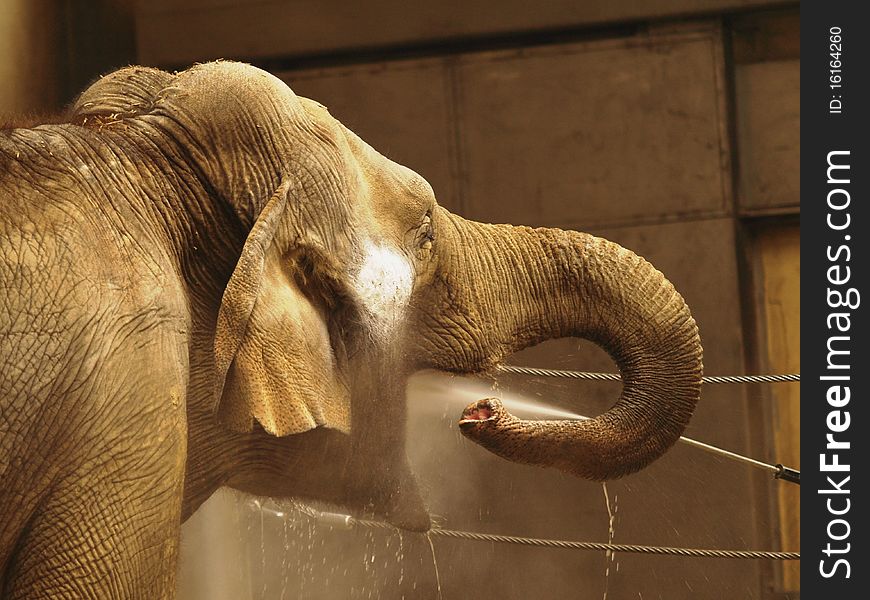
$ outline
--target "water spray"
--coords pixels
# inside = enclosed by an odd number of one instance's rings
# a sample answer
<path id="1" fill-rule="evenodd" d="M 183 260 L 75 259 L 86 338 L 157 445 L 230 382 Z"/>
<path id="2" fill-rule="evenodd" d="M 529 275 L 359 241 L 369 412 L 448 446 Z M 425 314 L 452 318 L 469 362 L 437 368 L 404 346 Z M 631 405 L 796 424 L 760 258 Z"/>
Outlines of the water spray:
<path id="1" fill-rule="evenodd" d="M 800 471 L 786 466 L 780 463 L 770 464 L 760 461 L 693 439 L 681 436 L 678 441 L 710 453 L 725 457 L 758 468 L 766 470 L 773 474 L 774 478 L 800 485 Z M 507 373 L 537 376 L 609 381 L 621 381 L 621 375 L 613 373 L 591 373 L 578 371 L 543 369 L 510 365 L 500 365 L 497 370 L 501 372 Z M 780 375 L 709 376 L 702 379 L 705 384 L 766 383 L 800 382 L 800 374 L 786 374 Z M 582 420 L 590 418 L 580 415 L 570 415 L 565 418 Z M 511 399 L 501 399 L 506 408 L 511 406 Z"/>

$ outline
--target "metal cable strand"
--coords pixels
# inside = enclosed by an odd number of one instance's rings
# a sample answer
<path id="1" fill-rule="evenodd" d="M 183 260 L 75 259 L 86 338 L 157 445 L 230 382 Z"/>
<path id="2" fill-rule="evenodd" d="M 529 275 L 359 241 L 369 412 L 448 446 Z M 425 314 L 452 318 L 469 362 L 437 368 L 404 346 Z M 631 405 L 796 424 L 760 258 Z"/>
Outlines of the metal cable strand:
<path id="1" fill-rule="evenodd" d="M 711 384 L 751 383 L 795 382 L 800 382 L 800 373 L 795 374 L 763 375 L 727 376 L 709 376 L 703 377 L 703 382 Z"/>
<path id="2" fill-rule="evenodd" d="M 800 560 L 800 552 L 783 552 L 736 550 L 701 549 L 649 546 L 629 544 L 620 544 L 553 540 L 468 532 L 435 528 L 430 530 L 429 535 L 477 541 L 506 543 L 530 546 L 631 553 L 717 558 L 786 560 Z M 394 529 L 392 525 L 375 521 L 351 519 L 351 523 L 371 528 Z"/>
<path id="3" fill-rule="evenodd" d="M 556 377 L 589 380 L 620 381 L 622 376 L 612 373 L 601 373 L 547 369 L 509 365 L 499 365 L 496 370 L 507 373 L 546 377 Z M 800 381 L 800 374 L 783 374 L 779 375 L 754 375 L 732 376 L 703 376 L 703 382 L 709 384 L 761 383 L 786 382 Z"/>

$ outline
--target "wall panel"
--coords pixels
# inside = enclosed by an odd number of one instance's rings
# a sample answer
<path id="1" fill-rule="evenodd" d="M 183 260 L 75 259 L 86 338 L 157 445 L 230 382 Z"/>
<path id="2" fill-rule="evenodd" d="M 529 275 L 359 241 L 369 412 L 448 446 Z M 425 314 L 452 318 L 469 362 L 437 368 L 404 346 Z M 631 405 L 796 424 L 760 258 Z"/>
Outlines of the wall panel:
<path id="1" fill-rule="evenodd" d="M 738 143 L 740 158 L 740 170 L 739 201 L 741 214 L 756 214 L 770 212 L 799 212 L 800 202 L 800 65 L 798 60 L 747 63 L 736 67 L 735 100 L 737 112 Z"/>
<path id="2" fill-rule="evenodd" d="M 652 3 L 633 0 L 613 0 L 609 2 L 581 2 L 566 0 L 532 3 L 521 0 L 504 0 L 495 5 L 485 0 L 447 0 L 443 2 L 409 4 L 400 0 L 378 0 L 363 3 L 337 0 L 152 0 L 139 2 L 138 39 L 140 59 L 154 65 L 176 65 L 216 58 L 255 58 L 326 54 L 355 49 L 442 41 L 462 38 L 577 27 L 601 26 L 634 20 L 657 19 L 672 16 L 704 15 L 718 12 L 780 4 L 769 0 L 658 0 Z"/>
<path id="3" fill-rule="evenodd" d="M 471 218 L 550 226 L 596 226 L 726 214 L 731 208 L 729 149 L 725 122 L 721 46 L 715 27 L 694 32 L 466 56 L 458 68 L 463 199 Z"/>

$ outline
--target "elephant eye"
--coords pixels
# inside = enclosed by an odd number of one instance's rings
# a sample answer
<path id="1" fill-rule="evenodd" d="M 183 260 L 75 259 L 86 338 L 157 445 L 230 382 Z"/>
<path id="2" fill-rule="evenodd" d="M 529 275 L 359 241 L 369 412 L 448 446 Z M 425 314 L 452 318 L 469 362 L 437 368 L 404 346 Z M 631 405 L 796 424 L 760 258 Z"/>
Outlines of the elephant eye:
<path id="1" fill-rule="evenodd" d="M 427 213 L 423 218 L 421 223 L 417 229 L 414 237 L 414 241 L 417 248 L 424 251 L 427 251 L 431 249 L 435 236 L 431 221 L 431 216 Z"/>

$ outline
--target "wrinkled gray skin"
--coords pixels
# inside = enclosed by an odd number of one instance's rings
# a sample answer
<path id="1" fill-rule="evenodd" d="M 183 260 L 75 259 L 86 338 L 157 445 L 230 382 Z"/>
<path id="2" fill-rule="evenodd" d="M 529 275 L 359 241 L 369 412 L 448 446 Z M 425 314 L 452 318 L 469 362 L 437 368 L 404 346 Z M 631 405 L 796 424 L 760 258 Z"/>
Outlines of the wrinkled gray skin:
<path id="1" fill-rule="evenodd" d="M 149 599 L 173 596 L 179 525 L 222 484 L 261 495 L 320 499 L 415 530 L 428 530 L 430 520 L 406 460 L 403 436 L 405 379 L 421 367 L 467 373 L 487 370 L 518 349 L 550 338 L 578 335 L 596 340 L 611 352 L 626 378 L 623 395 L 612 410 L 580 429 L 531 435 L 522 428 L 492 427 L 475 439 L 513 460 L 561 466 L 567 453 L 586 477 L 607 478 L 637 470 L 661 455 L 680 436 L 698 397 L 702 356 L 694 323 L 680 296 L 648 263 L 614 244 L 585 234 L 469 222 L 439 207 L 428 184 L 418 175 L 380 156 L 312 101 L 297 97 L 277 78 L 245 64 L 223 62 L 200 65 L 175 75 L 135 66 L 99 80 L 77 100 L 68 123 L 0 132 L 0 283 L 0 587 L 4 598 L 112 597 Z"/>

